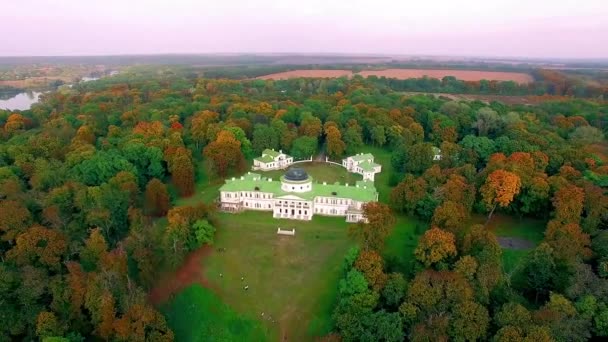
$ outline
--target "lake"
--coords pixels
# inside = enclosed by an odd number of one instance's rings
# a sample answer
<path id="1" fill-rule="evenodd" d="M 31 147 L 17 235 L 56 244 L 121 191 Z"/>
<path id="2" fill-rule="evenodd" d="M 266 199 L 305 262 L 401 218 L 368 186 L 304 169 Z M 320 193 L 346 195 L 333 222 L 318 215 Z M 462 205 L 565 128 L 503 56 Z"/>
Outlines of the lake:
<path id="1" fill-rule="evenodd" d="M 34 92 L 22 92 L 15 95 L 9 98 L 5 99 L 0 96 L 0 109 L 17 110 L 27 110 L 31 108 L 32 104 L 37 103 L 42 92 Z"/>

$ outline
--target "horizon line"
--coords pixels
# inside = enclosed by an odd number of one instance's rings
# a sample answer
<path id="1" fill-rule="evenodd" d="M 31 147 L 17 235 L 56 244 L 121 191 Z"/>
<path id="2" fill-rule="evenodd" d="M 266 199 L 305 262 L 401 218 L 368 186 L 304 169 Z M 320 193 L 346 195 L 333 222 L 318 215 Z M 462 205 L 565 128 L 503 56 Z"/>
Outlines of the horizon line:
<path id="1" fill-rule="evenodd" d="M 183 52 L 135 53 L 83 54 L 72 54 L 10 55 L 0 55 L 0 59 L 11 58 L 55 58 L 118 57 L 142 57 L 165 56 L 246 56 L 251 55 L 256 56 L 293 56 L 324 57 L 334 56 L 347 57 L 364 57 L 387 58 L 452 58 L 475 59 L 503 60 L 528 61 L 585 61 L 608 62 L 608 56 L 604 57 L 551 57 L 547 56 L 541 57 L 513 56 L 488 55 L 434 54 L 373 53 L 369 52 L 356 53 L 340 52 L 245 52 Z"/>

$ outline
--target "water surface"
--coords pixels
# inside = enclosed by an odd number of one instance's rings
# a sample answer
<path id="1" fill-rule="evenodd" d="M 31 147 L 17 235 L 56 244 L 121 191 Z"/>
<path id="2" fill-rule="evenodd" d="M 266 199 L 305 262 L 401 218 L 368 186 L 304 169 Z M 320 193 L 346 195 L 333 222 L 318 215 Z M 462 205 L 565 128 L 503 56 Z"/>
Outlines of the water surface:
<path id="1" fill-rule="evenodd" d="M 5 98 L 0 95 L 0 109 L 17 110 L 26 110 L 30 109 L 32 105 L 38 101 L 40 96 L 42 92 L 31 91 L 33 92 L 22 92 L 8 98 Z"/>

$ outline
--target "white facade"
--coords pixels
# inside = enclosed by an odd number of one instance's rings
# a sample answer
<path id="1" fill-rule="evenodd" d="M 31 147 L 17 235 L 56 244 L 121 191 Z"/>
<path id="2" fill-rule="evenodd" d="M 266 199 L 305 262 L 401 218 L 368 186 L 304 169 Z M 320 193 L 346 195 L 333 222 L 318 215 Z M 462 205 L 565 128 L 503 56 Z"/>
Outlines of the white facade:
<path id="1" fill-rule="evenodd" d="M 433 146 L 433 161 L 440 161 L 442 157 L 441 153 L 441 149 L 437 148 L 438 147 Z"/>
<path id="2" fill-rule="evenodd" d="M 373 155 L 368 153 L 366 154 L 361 153 L 354 156 L 351 156 L 345 159 L 343 159 L 342 164 L 349 172 L 361 174 L 363 176 L 363 180 L 368 180 L 373 182 L 375 178 L 375 174 L 381 172 L 381 165 L 374 163 L 374 159 Z"/>
<path id="3" fill-rule="evenodd" d="M 220 189 L 220 206 L 222 210 L 232 212 L 247 210 L 272 211 L 274 218 L 305 220 L 311 220 L 313 215 L 334 216 L 345 217 L 347 222 L 357 222 L 365 219 L 363 213 L 363 204 L 378 200 L 378 194 L 371 182 L 361 181 L 354 186 L 335 184 L 315 183 L 304 173 L 303 179 L 290 179 L 289 172 L 279 181 L 263 178 L 259 174 L 249 173 L 239 179 L 227 180 L 226 184 Z"/>
<path id="4" fill-rule="evenodd" d="M 268 149 L 265 149 L 262 154 L 261 157 L 255 158 L 252 169 L 255 170 L 269 171 L 272 170 L 279 170 L 284 169 L 293 164 L 293 157 L 283 153 L 282 150 L 276 151 Z"/>

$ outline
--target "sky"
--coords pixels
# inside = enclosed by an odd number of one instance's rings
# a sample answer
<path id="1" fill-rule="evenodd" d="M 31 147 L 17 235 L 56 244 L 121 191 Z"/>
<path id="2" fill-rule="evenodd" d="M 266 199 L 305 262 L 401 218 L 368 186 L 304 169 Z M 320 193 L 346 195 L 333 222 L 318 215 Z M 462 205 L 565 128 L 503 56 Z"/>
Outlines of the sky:
<path id="1" fill-rule="evenodd" d="M 441 0 L 221 0 L 3 0 L 0 5 L 0 56 L 100 55 L 187 53 L 329 53 L 395 55 L 479 56 L 545 58 L 608 58 L 608 0 Z"/>

